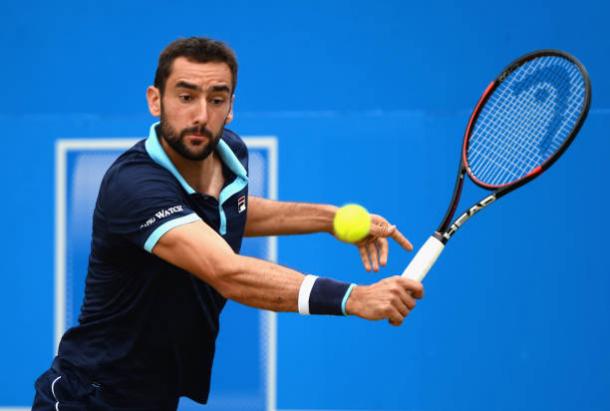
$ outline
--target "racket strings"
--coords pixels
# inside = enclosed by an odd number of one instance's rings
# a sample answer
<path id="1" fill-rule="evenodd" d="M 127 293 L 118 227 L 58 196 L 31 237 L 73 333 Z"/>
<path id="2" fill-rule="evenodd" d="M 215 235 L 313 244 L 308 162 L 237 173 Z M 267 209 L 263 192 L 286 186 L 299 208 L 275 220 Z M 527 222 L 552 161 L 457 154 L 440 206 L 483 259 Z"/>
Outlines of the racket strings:
<path id="1" fill-rule="evenodd" d="M 538 125 L 549 122 L 552 111 L 549 103 L 553 101 L 553 98 L 547 98 L 546 103 L 541 107 L 535 107 L 531 98 L 534 93 L 530 92 L 526 99 L 520 100 L 522 111 L 518 122 L 512 117 L 501 117 L 500 121 L 483 123 L 481 134 L 483 138 L 473 140 L 472 150 L 473 154 L 473 167 L 477 167 L 483 160 L 488 160 L 488 164 L 481 164 L 479 168 L 481 177 L 493 184 L 497 184 L 499 178 L 506 177 L 510 180 L 518 179 L 533 168 L 540 164 L 543 154 L 535 146 L 535 139 L 527 136 L 530 132 L 533 137 L 538 130 L 532 129 L 532 125 Z M 516 99 L 499 98 L 497 94 L 493 98 L 501 102 L 492 101 L 492 104 L 497 104 L 499 109 L 505 112 L 514 114 L 516 110 Z M 489 138 L 494 126 L 496 131 L 505 139 L 490 140 Z M 479 143 L 482 148 L 481 153 L 486 155 L 475 157 Z M 504 166 L 498 168 L 498 163 Z"/>
<path id="2" fill-rule="evenodd" d="M 545 56 L 530 60 L 513 71 L 493 92 L 480 112 L 470 136 L 467 152 L 467 162 L 473 176 L 487 185 L 500 186 L 513 182 L 525 176 L 552 156 L 570 135 L 584 107 L 585 91 L 584 78 L 578 67 L 568 59 L 557 56 Z"/>
<path id="3" fill-rule="evenodd" d="M 489 139 L 482 138 L 473 140 L 473 153 L 476 153 L 476 144 L 481 143 L 489 159 L 490 153 L 497 153 L 497 157 L 506 165 L 514 165 L 514 167 L 503 167 L 502 171 L 509 174 L 510 178 L 520 178 L 519 165 L 530 170 L 541 156 L 533 149 L 533 139 L 522 139 L 526 132 L 526 126 L 537 125 L 548 120 L 549 104 L 553 99 L 547 97 L 545 105 L 538 110 L 532 104 L 531 91 L 520 103 L 526 106 L 521 113 L 520 122 L 514 122 L 514 118 L 508 117 L 501 117 L 500 121 L 483 123 L 482 136 L 489 137 L 490 128 L 495 125 L 500 134 L 505 136 L 505 140 L 497 139 L 490 144 Z M 516 99 L 501 98 L 501 94 L 494 94 L 491 104 L 496 104 L 501 111 L 515 114 L 516 109 L 515 105 Z M 499 162 L 492 161 L 481 169 L 483 175 Z M 519 156 L 519 149 L 523 150 L 525 155 Z M 472 162 L 476 165 L 476 160 Z"/>

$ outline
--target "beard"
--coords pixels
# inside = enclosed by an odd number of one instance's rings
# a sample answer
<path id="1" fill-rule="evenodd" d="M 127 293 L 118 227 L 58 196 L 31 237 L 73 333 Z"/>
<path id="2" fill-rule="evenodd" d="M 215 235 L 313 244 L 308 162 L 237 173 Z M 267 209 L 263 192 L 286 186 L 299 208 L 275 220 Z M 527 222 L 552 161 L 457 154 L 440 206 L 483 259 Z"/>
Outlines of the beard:
<path id="1" fill-rule="evenodd" d="M 220 140 L 223 130 L 222 128 L 216 135 L 204 126 L 196 126 L 183 129 L 179 132 L 174 129 L 169 123 L 165 117 L 163 109 L 161 109 L 160 124 L 161 137 L 179 154 L 186 159 L 196 161 L 201 161 L 207 158 L 216 148 Z M 185 142 L 186 135 L 195 135 L 204 136 L 209 139 L 209 143 L 196 146 L 188 146 Z"/>

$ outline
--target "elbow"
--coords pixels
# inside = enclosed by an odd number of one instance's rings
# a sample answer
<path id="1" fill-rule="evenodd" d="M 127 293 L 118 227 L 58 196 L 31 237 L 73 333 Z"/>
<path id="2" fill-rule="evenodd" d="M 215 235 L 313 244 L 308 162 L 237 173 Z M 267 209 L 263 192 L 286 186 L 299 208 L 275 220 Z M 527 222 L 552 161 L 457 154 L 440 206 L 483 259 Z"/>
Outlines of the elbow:
<path id="1" fill-rule="evenodd" d="M 230 256 L 226 256 L 215 264 L 212 277 L 210 282 L 214 289 L 222 295 L 225 299 L 239 300 L 239 291 L 238 280 L 237 278 L 243 271 L 240 260 L 239 255 L 232 255 Z"/>

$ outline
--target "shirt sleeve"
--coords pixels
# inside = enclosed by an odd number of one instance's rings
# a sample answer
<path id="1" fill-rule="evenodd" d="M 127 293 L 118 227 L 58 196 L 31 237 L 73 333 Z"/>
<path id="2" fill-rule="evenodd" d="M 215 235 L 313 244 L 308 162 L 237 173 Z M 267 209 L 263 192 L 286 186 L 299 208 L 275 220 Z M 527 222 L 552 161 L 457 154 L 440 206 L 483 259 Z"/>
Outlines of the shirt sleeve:
<path id="1" fill-rule="evenodd" d="M 166 170 L 153 164 L 127 164 L 110 170 L 102 183 L 98 200 L 98 209 L 106 223 L 107 230 L 112 234 L 121 236 L 138 246 L 150 252 L 161 237 L 173 228 L 199 220 L 199 216 L 188 206 L 186 194 L 176 179 Z"/>

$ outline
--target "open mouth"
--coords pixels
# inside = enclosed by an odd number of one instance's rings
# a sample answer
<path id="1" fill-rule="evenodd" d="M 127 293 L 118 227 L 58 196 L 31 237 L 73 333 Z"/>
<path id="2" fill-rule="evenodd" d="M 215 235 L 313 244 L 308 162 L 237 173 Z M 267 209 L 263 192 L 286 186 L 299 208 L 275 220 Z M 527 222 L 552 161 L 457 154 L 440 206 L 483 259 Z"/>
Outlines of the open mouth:
<path id="1" fill-rule="evenodd" d="M 208 137 L 203 135 L 194 134 L 190 134 L 185 136 L 189 143 L 193 144 L 194 145 L 199 145 L 205 143 L 208 139 Z"/>

